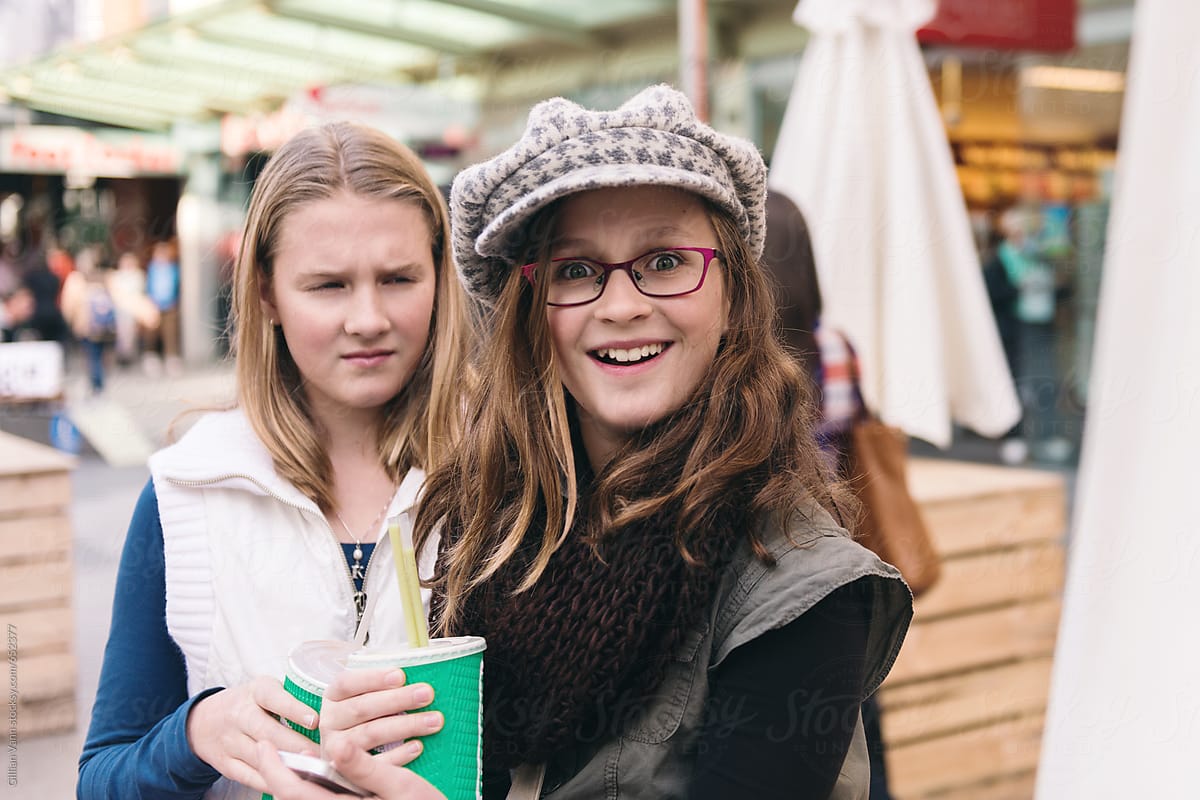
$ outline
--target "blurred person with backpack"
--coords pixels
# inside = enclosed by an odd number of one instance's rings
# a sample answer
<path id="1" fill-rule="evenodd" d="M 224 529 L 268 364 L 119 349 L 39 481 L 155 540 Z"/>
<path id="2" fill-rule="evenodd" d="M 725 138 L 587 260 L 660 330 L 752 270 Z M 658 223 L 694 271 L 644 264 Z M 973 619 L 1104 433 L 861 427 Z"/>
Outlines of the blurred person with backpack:
<path id="1" fill-rule="evenodd" d="M 62 308 L 71 330 L 79 342 L 86 360 L 90 384 L 93 394 L 100 394 L 105 386 L 104 359 L 109 345 L 114 341 L 116 329 L 116 307 L 109 284 L 112 276 L 112 268 L 92 248 L 81 251 L 76 260 L 76 270 L 68 276 L 62 292 Z"/>

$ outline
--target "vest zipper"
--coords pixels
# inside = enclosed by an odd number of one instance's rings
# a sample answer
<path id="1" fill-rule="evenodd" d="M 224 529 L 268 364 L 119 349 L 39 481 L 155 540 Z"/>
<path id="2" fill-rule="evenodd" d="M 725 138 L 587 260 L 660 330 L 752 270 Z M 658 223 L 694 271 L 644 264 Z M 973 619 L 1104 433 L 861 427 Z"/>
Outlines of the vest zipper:
<path id="1" fill-rule="evenodd" d="M 177 486 L 195 488 L 213 484 L 236 478 L 251 482 L 269 496 L 283 504 L 308 514 L 314 514 L 313 508 L 306 507 L 279 496 L 253 477 L 239 473 L 232 473 L 201 480 L 191 480 L 166 477 L 167 481 Z M 351 605 L 355 610 L 356 620 L 350 637 L 356 636 L 360 618 L 355 601 L 356 590 L 352 574 L 336 534 L 326 518 L 319 513 L 315 513 L 325 525 L 336 548 L 337 562 L 341 564 L 349 586 Z M 363 591 L 365 596 L 367 584 L 366 577 L 374 560 L 374 548 L 364 570 Z"/>
<path id="2" fill-rule="evenodd" d="M 369 600 L 367 593 L 368 580 L 370 573 L 372 567 L 376 561 L 376 555 L 383 542 L 383 538 L 380 538 L 377 531 L 377 538 L 363 570 L 363 579 L 362 586 L 364 611 Z M 355 636 L 357 639 L 358 631 L 358 626 L 361 625 L 362 617 L 356 614 L 357 617 L 355 629 Z M 363 640 L 364 647 L 369 641 L 369 630 Z M 353 589 L 353 579 L 351 585 Z"/>

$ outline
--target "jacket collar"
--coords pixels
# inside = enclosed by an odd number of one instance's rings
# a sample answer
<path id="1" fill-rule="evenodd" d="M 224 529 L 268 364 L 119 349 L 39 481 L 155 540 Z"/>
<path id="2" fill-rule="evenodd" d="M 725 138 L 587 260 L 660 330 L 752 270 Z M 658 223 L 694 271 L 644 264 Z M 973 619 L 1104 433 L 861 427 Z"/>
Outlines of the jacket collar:
<path id="1" fill-rule="evenodd" d="M 206 414 L 176 443 L 154 454 L 150 460 L 150 468 L 155 475 L 175 484 L 242 490 L 262 496 L 272 496 L 289 505 L 317 513 L 321 513 L 315 503 L 277 473 L 269 453 L 240 409 Z M 391 516 L 413 509 L 418 499 L 425 479 L 424 470 L 413 468 L 404 476 L 386 515 Z"/>

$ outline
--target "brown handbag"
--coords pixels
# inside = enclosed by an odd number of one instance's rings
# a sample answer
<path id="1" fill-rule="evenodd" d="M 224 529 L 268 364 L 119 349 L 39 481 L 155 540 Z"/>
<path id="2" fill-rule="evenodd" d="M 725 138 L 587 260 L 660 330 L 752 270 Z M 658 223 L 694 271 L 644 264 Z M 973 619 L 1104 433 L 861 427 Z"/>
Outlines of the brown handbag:
<path id="1" fill-rule="evenodd" d="M 907 482 L 908 436 L 900 429 L 886 424 L 869 413 L 861 394 L 857 355 L 847 340 L 846 345 L 851 355 L 853 388 L 858 401 L 859 413 L 851 429 L 848 465 L 849 485 L 863 505 L 855 531 L 855 539 L 898 570 L 916 598 L 935 584 L 941 573 L 941 562 L 919 508 L 909 491 Z"/>
<path id="2" fill-rule="evenodd" d="M 856 530 L 856 540 L 898 569 L 915 597 L 930 589 L 940 577 L 941 562 L 915 500 L 911 496 L 907 483 L 907 436 L 899 429 L 885 424 L 874 417 L 865 416 L 854 424 L 851 432 L 852 450 L 850 454 L 850 485 L 863 505 Z"/>

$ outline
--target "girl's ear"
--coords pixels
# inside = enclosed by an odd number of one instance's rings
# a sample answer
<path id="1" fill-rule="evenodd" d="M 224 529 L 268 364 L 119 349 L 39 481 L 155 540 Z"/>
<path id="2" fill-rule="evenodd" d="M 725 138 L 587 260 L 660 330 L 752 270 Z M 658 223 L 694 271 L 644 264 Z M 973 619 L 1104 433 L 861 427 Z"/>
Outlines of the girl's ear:
<path id="1" fill-rule="evenodd" d="M 278 324 L 279 320 L 279 316 L 274 296 L 273 286 L 269 279 L 264 276 L 260 286 L 260 305 L 264 318 L 274 324 Z"/>

